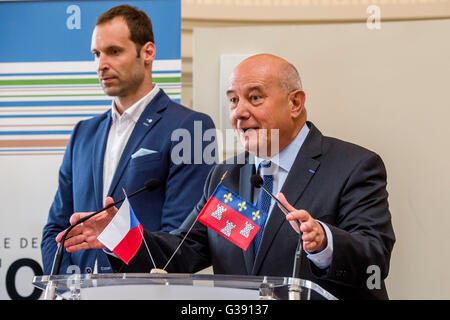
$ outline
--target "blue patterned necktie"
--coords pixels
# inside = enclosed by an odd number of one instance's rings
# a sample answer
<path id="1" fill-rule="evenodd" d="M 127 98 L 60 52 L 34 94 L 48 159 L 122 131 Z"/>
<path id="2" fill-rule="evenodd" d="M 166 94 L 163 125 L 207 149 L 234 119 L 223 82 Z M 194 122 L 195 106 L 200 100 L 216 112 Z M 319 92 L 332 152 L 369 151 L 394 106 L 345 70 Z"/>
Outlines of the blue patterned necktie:
<path id="1" fill-rule="evenodd" d="M 256 206 L 260 209 L 261 220 L 263 224 L 259 226 L 261 228 L 254 238 L 254 256 L 256 257 L 262 237 L 264 226 L 269 210 L 271 203 L 271 197 L 260 187 L 260 191 Z M 266 188 L 271 192 L 273 192 L 273 175 L 268 174 L 266 175 L 264 174 L 265 170 L 270 167 L 270 161 L 262 161 L 259 166 L 259 171 L 263 179 L 263 183 Z"/>

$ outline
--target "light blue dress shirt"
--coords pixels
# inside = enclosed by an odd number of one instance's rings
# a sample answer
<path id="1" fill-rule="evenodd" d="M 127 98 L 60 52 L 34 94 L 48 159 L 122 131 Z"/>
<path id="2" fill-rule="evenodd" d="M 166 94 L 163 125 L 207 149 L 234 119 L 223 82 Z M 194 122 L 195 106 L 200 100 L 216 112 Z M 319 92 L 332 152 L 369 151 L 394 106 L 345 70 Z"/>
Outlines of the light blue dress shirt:
<path id="1" fill-rule="evenodd" d="M 270 170 L 274 177 L 273 186 L 273 194 L 276 195 L 280 192 L 299 151 L 305 140 L 310 130 L 306 124 L 305 124 L 291 143 L 279 153 L 269 159 L 272 163 Z M 326 233 L 327 241 L 327 247 L 319 253 L 311 253 L 307 251 L 307 258 L 311 260 L 315 265 L 321 269 L 326 269 L 331 265 L 333 250 L 333 240 L 331 232 L 327 225 L 318 220 L 317 221 L 322 225 Z M 260 163 L 266 159 L 255 157 L 255 165 L 257 171 Z M 254 204 L 257 201 L 260 189 L 254 189 Z M 272 198 L 269 213 L 270 217 L 275 202 Z M 267 224 L 268 219 L 267 217 L 266 222 Z"/>

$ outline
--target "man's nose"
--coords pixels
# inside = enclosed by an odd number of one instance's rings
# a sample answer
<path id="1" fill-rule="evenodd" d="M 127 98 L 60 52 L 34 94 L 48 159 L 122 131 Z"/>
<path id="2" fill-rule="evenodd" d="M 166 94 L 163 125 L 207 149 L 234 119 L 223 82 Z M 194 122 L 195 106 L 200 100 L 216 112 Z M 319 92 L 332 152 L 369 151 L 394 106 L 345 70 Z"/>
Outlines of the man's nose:
<path id="1" fill-rule="evenodd" d="M 107 57 L 103 56 L 105 55 L 100 55 L 96 60 L 97 68 L 97 72 L 100 72 L 108 69 L 109 67 L 109 63 Z"/>
<path id="2" fill-rule="evenodd" d="M 241 100 L 239 100 L 234 109 L 232 113 L 233 113 L 233 117 L 237 119 L 245 119 L 250 117 L 250 113 L 249 110 L 248 105 L 245 101 Z"/>

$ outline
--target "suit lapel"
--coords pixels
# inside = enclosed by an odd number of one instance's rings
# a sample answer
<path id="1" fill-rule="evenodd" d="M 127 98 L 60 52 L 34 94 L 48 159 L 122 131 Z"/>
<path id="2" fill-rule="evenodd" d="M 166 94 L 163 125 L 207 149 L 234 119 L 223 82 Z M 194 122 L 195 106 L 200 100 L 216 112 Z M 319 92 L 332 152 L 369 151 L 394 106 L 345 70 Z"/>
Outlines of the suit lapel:
<path id="1" fill-rule="evenodd" d="M 322 135 L 310 122 L 311 128 L 309 134 L 299 151 L 295 160 L 289 172 L 285 182 L 281 190 L 290 204 L 294 206 L 300 198 L 304 191 L 320 164 L 315 158 L 321 154 Z M 276 204 L 271 213 L 265 228 L 259 251 L 256 258 L 252 274 L 257 274 L 263 260 L 270 246 L 278 232 L 282 224 L 286 221 L 285 216 Z"/>
<path id="2" fill-rule="evenodd" d="M 318 129 L 310 122 L 310 132 L 301 148 L 291 169 L 281 191 L 289 202 L 294 206 L 297 202 L 307 186 L 310 180 L 314 175 L 316 171 L 319 167 L 320 163 L 316 158 L 320 156 L 322 152 L 322 135 Z"/>
<path id="3" fill-rule="evenodd" d="M 132 154 L 137 151 L 141 144 L 141 141 L 152 128 L 161 118 L 160 112 L 166 108 L 169 100 L 161 88 L 159 93 L 155 96 L 142 113 L 131 134 L 121 156 L 112 180 L 108 195 L 112 195 L 115 191 L 118 184 L 130 160 Z"/>
<path id="4" fill-rule="evenodd" d="M 108 111 L 105 116 L 105 117 L 100 123 L 94 139 L 93 155 L 92 160 L 94 191 L 96 203 L 98 208 L 103 207 L 103 171 L 104 155 L 108 138 L 108 135 L 111 124 L 111 111 Z"/>
<path id="5" fill-rule="evenodd" d="M 245 164 L 240 170 L 239 191 L 240 196 L 248 201 L 253 202 L 253 188 L 250 182 L 251 177 L 255 172 L 255 167 L 251 160 L 250 163 Z M 249 275 L 253 268 L 254 260 L 253 245 L 253 241 L 252 241 L 246 251 L 241 250 L 243 254 L 246 268 Z"/>

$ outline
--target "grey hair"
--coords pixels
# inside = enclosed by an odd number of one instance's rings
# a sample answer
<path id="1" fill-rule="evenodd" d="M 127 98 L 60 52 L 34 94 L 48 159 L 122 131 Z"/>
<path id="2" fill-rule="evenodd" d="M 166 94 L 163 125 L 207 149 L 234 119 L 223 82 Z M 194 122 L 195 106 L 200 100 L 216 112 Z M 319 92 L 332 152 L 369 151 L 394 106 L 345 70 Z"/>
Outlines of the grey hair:
<path id="1" fill-rule="evenodd" d="M 281 74 L 280 73 L 281 88 L 287 93 L 289 93 L 295 90 L 303 90 L 302 88 L 302 84 L 301 79 L 299 73 L 295 67 L 295 66 L 289 63 L 288 63 L 282 67 Z"/>

